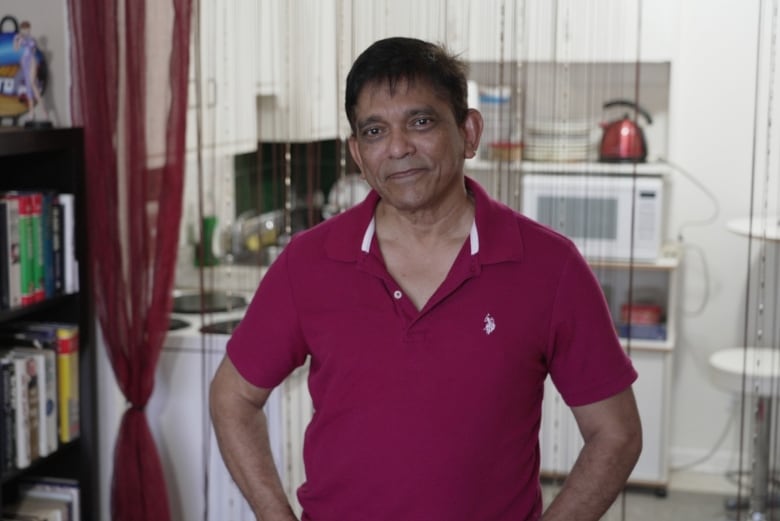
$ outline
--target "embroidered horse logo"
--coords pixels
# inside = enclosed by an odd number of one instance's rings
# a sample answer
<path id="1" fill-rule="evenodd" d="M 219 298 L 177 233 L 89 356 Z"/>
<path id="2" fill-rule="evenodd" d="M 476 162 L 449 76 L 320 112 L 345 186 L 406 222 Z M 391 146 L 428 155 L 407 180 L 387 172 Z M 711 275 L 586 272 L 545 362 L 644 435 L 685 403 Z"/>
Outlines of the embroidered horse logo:
<path id="1" fill-rule="evenodd" d="M 483 329 L 486 335 L 490 335 L 494 331 L 496 327 L 494 318 L 488 313 L 484 319 L 484 325 Z"/>

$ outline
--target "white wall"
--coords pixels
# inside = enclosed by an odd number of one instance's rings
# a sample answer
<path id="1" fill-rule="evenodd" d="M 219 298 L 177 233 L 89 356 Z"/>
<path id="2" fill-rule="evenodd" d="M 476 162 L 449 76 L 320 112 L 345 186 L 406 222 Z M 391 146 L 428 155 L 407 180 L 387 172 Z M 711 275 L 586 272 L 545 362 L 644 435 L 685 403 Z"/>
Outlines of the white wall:
<path id="1" fill-rule="evenodd" d="M 11 15 L 19 22 L 26 20 L 31 23 L 32 35 L 37 39 L 38 45 L 45 57 L 50 73 L 44 101 L 51 120 L 57 126 L 65 127 L 71 125 L 70 99 L 70 76 L 67 9 L 66 0 L 3 0 L 0 16 Z M 2 29 L 10 31 L 10 26 Z"/>
<path id="2" fill-rule="evenodd" d="M 705 220 L 712 215 L 713 205 L 700 189 L 680 174 L 674 177 L 669 231 L 674 235 L 681 231 L 685 249 L 680 340 L 674 362 L 671 452 L 673 468 L 702 458 L 713 448 L 717 449 L 715 455 L 694 468 L 718 472 L 736 468 L 735 453 L 739 450 L 738 423 L 732 412 L 738 404 L 730 394 L 715 387 L 709 375 L 707 360 L 715 350 L 741 345 L 743 328 L 744 292 L 747 273 L 747 240 L 727 231 L 726 221 L 748 215 L 749 208 L 756 70 L 758 2 L 736 2 L 728 0 L 689 0 L 681 5 L 679 53 L 673 65 L 669 117 L 669 159 L 691 173 L 712 192 L 720 208 L 717 220 L 712 224 L 686 227 L 685 223 Z M 729 420 L 733 426 L 722 444 L 715 445 Z"/>

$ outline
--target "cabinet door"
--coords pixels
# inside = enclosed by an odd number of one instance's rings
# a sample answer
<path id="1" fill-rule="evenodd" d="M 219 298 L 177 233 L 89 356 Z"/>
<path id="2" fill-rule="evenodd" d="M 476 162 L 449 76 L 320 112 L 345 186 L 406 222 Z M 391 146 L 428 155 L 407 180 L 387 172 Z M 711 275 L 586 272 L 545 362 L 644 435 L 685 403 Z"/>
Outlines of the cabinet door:
<path id="1" fill-rule="evenodd" d="M 197 136 L 200 131 L 200 146 L 207 148 L 212 147 L 215 143 L 215 120 L 217 97 L 217 88 L 214 76 L 216 57 L 216 27 L 214 18 L 216 14 L 215 2 L 211 0 L 200 2 L 200 18 L 193 18 L 192 34 L 190 46 L 187 125 L 186 132 L 186 145 L 188 151 L 195 151 L 198 145 Z"/>
<path id="2" fill-rule="evenodd" d="M 147 408 L 150 428 L 157 444 L 167 485 L 172 519 L 191 520 L 202 519 L 208 497 L 208 521 L 249 521 L 254 519 L 240 491 L 230 476 L 223 462 L 208 415 L 208 385 L 224 354 L 223 344 L 220 349 L 203 352 L 196 349 L 163 349 L 158 363 L 155 388 Z M 279 393 L 275 391 L 269 398 L 266 410 L 269 420 L 269 435 L 277 467 L 282 469 L 281 414 Z M 207 345 L 211 340 L 207 337 Z"/>
<path id="3" fill-rule="evenodd" d="M 642 423 L 643 433 L 643 450 L 638 462 L 629 478 L 629 482 L 663 486 L 668 482 L 668 429 L 670 361 L 671 352 L 667 350 L 633 350 L 631 357 L 639 376 L 633 387 Z M 542 472 L 556 475 L 565 474 L 570 471 L 583 444 L 573 415 L 548 378 L 545 384 L 542 423 L 540 433 L 541 465 Z"/>
<path id="4" fill-rule="evenodd" d="M 218 149 L 224 153 L 233 154 L 255 150 L 257 146 L 256 56 L 257 42 L 257 7 L 255 3 L 236 0 L 204 0 L 200 5 L 200 16 L 196 21 L 200 37 L 192 42 L 190 58 L 190 73 L 187 128 L 187 150 L 196 150 L 196 132 L 200 126 L 201 146 L 205 149 Z M 195 95 L 200 87 L 200 99 Z"/>
<path id="5" fill-rule="evenodd" d="M 568 62 L 608 62 L 669 61 L 673 49 L 677 6 L 673 0 L 661 0 L 643 3 L 640 11 L 640 0 L 526 0 L 515 2 L 500 0 L 485 0 L 476 7 L 467 1 L 459 0 L 450 6 L 469 20 L 467 58 L 472 61 L 504 62 L 518 60 Z"/>
<path id="6" fill-rule="evenodd" d="M 273 80 L 274 88 L 273 96 L 260 96 L 257 129 L 257 136 L 261 141 L 304 142 L 337 138 L 339 131 L 339 118 L 342 105 L 337 85 L 340 80 L 337 64 L 337 42 L 346 39 L 340 27 L 337 35 L 337 13 L 341 13 L 334 0 L 287 2 L 279 0 L 267 0 L 261 4 L 262 12 L 257 16 L 275 18 L 280 37 L 271 61 L 278 70 L 278 78 Z M 265 68 L 263 75 L 277 74 L 276 71 Z"/>
<path id="7" fill-rule="evenodd" d="M 666 350 L 634 350 L 630 356 L 640 376 L 633 386 L 643 426 L 643 447 L 642 452 L 631 476 L 632 480 L 642 482 L 657 482 L 664 483 L 668 481 L 668 443 L 670 368 L 671 352 Z"/>
<path id="8" fill-rule="evenodd" d="M 256 34 L 256 52 L 251 54 L 255 54 L 256 94 L 262 96 L 272 96 L 278 93 L 280 76 L 279 59 L 280 46 L 282 41 L 282 27 L 280 23 L 279 0 L 259 0 L 255 2 L 256 8 L 256 26 L 254 30 Z"/>
<path id="9" fill-rule="evenodd" d="M 257 150 L 257 105 L 255 87 L 255 68 L 257 64 L 255 54 L 257 47 L 257 4 L 243 0 L 212 0 L 215 13 L 212 23 L 216 24 L 215 53 L 215 60 L 212 77 L 216 86 L 215 141 L 218 148 L 225 153 L 233 154 Z"/>

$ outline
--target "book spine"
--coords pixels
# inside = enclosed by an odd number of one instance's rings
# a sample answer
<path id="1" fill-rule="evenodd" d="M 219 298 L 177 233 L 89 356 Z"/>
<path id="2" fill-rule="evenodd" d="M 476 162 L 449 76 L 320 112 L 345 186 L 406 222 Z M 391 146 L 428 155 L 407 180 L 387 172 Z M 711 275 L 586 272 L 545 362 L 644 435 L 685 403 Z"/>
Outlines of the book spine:
<path id="1" fill-rule="evenodd" d="M 8 252 L 7 219 L 6 201 L 0 198 L 0 309 L 6 309 L 10 308 L 10 290 L 9 285 L 10 259 Z"/>
<path id="2" fill-rule="evenodd" d="M 30 235 L 32 266 L 33 302 L 39 302 L 45 300 L 44 275 L 43 246 L 42 237 L 43 224 L 42 219 L 43 195 L 39 192 L 33 192 L 26 195 L 31 199 L 30 230 Z"/>
<path id="3" fill-rule="evenodd" d="M 65 293 L 72 293 L 77 292 L 79 288 L 78 271 L 78 263 L 76 258 L 75 245 L 75 198 L 73 194 L 60 193 L 57 197 L 63 208 L 63 248 Z"/>
<path id="4" fill-rule="evenodd" d="M 53 202 L 51 209 L 52 214 L 51 218 L 52 234 L 51 238 L 52 246 L 52 261 L 54 292 L 55 295 L 60 295 L 64 293 L 64 255 L 63 214 L 63 207 L 61 203 L 57 202 Z"/>
<path id="5" fill-rule="evenodd" d="M 49 298 L 55 296 L 54 267 L 54 260 L 53 243 L 54 239 L 53 214 L 52 209 L 53 205 L 53 201 L 56 196 L 53 192 L 46 192 L 42 194 L 41 219 L 41 237 L 42 255 L 43 283 L 44 297 Z"/>
<path id="6" fill-rule="evenodd" d="M 45 359 L 45 379 L 46 399 L 45 416 L 46 426 L 45 430 L 46 434 L 46 448 L 48 454 L 54 453 L 58 448 L 59 444 L 57 412 L 57 371 L 56 352 L 54 348 L 43 347 Z"/>
<path id="7" fill-rule="evenodd" d="M 28 427 L 27 434 L 30 453 L 30 462 L 35 461 L 41 456 L 40 449 L 41 415 L 41 402 L 43 398 L 40 391 L 41 376 L 38 370 L 39 366 L 35 356 L 27 354 L 19 354 L 25 362 L 28 410 L 27 408 L 28 420 L 27 418 Z"/>
<path id="8" fill-rule="evenodd" d="M 37 447 L 37 455 L 46 456 L 57 449 L 56 440 L 57 425 L 56 420 L 56 369 L 56 355 L 53 349 L 49 348 L 23 347 L 16 347 L 12 350 L 20 355 L 33 357 L 35 364 L 35 368 L 27 368 L 31 378 L 31 385 L 35 384 L 35 389 L 30 390 L 31 415 L 37 412 L 37 419 L 35 423 L 31 422 L 31 427 L 33 448 Z M 55 442 L 51 443 L 50 434 L 54 434 Z M 36 457 L 34 449 L 32 459 Z"/>
<path id="9" fill-rule="evenodd" d="M 79 343 L 78 329 L 74 327 L 62 327 L 57 330 L 57 342 L 58 388 L 59 413 L 60 429 L 60 442 L 67 443 L 78 437 L 80 433 L 79 400 L 79 375 L 78 371 Z"/>
<path id="10" fill-rule="evenodd" d="M 2 403 L 3 409 L 3 423 L 2 427 L 3 431 L 2 456 L 0 473 L 14 469 L 16 465 L 16 452 L 15 448 L 16 442 L 15 407 L 16 398 L 15 381 L 15 365 L 9 358 L 4 358 L 2 361 L 0 377 L 3 379 L 1 380 L 3 399 Z"/>
<path id="11" fill-rule="evenodd" d="M 15 406 L 15 416 L 16 424 L 15 428 L 16 446 L 16 464 L 17 468 L 22 469 L 28 467 L 31 463 L 31 459 L 29 411 L 29 397 L 28 390 L 29 378 L 26 368 L 26 360 L 18 357 L 14 357 L 15 372 L 15 376 L 14 380 L 16 397 Z"/>
<path id="12" fill-rule="evenodd" d="M 21 286 L 21 260 L 20 227 L 19 202 L 17 198 L 10 196 L 5 197 L 6 215 L 6 222 L 7 252 L 2 252 L 9 259 L 8 274 L 9 288 L 9 308 L 15 308 L 21 306 L 22 293 Z"/>
<path id="13" fill-rule="evenodd" d="M 24 194 L 17 194 L 12 196 L 19 201 L 19 235 L 21 266 L 21 279 L 22 305 L 28 305 L 34 302 L 35 294 L 34 269 L 32 226 L 32 198 Z"/>

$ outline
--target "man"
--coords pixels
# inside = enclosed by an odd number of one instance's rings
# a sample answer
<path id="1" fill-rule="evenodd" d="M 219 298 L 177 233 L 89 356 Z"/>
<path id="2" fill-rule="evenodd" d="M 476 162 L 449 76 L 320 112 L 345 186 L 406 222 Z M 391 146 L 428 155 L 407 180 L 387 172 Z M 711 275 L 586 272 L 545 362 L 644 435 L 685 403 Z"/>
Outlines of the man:
<path id="1" fill-rule="evenodd" d="M 345 107 L 353 132 L 349 140 L 350 152 L 373 190 L 362 204 L 296 236 L 269 270 L 227 348 L 227 354 L 211 385 L 211 413 L 223 456 L 235 480 L 262 521 L 293 520 L 269 451 L 262 407 L 271 390 L 299 365 L 310 362 L 309 385 L 315 412 L 306 434 L 304 457 L 307 479 L 298 492 L 304 520 L 319 521 L 473 521 L 536 520 L 542 516 L 538 440 L 544 379 L 549 373 L 574 413 L 586 444 L 559 494 L 541 518 L 547 520 L 597 520 L 621 491 L 641 449 L 641 428 L 631 388 L 636 374 L 618 341 L 598 283 L 571 241 L 490 199 L 479 185 L 464 177 L 464 159 L 475 156 L 483 125 L 480 113 L 467 107 L 465 66 L 440 47 L 415 39 L 391 38 L 374 43 L 354 63 L 347 80 Z"/>

